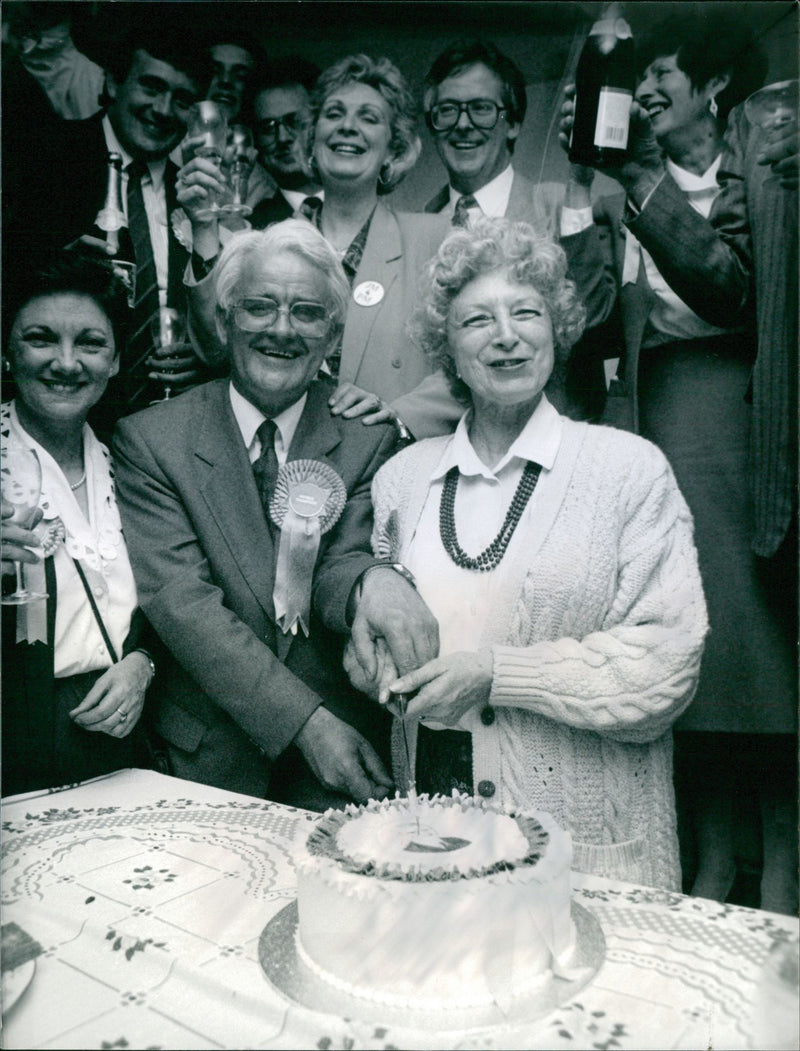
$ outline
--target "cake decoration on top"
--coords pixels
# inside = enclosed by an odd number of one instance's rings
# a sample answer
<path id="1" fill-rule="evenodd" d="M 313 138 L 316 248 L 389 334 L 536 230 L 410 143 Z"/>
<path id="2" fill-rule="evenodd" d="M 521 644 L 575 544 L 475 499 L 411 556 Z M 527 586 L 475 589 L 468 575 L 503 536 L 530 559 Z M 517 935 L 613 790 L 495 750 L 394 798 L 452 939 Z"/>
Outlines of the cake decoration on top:
<path id="1" fill-rule="evenodd" d="M 328 811 L 308 838 L 307 848 L 310 855 L 334 861 L 346 871 L 385 880 L 420 881 L 480 879 L 495 873 L 538 864 L 548 840 L 548 833 L 533 816 L 505 812 L 491 805 L 454 791 L 451 797 L 418 795 L 413 805 L 406 799 L 372 801 L 362 806 L 349 805 L 343 810 Z"/>

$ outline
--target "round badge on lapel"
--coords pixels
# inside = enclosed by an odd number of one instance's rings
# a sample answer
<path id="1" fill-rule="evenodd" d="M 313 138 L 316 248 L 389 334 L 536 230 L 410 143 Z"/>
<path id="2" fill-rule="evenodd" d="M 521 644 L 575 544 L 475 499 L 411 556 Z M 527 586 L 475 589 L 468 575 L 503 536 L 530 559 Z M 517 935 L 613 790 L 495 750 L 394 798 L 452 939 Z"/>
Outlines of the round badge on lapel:
<path id="1" fill-rule="evenodd" d="M 385 292 L 383 285 L 377 281 L 364 281 L 357 286 L 353 292 L 353 299 L 358 305 L 366 307 L 377 305 L 383 299 Z"/>

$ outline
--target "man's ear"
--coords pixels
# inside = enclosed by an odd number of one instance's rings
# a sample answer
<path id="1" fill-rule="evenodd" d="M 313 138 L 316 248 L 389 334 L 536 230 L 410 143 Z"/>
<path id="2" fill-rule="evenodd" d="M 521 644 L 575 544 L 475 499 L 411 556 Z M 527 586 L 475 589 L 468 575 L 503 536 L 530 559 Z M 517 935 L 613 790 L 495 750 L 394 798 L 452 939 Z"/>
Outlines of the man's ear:
<path id="1" fill-rule="evenodd" d="M 118 84 L 112 73 L 108 69 L 105 72 L 105 89 L 107 94 L 112 100 L 116 100 L 119 88 Z"/>
<path id="2" fill-rule="evenodd" d="M 215 325 L 218 338 L 222 346 L 227 346 L 226 311 L 217 305 L 215 312 Z"/>
<path id="3" fill-rule="evenodd" d="M 510 123 L 508 127 L 506 138 L 508 140 L 516 140 L 518 136 L 522 126 L 518 123 Z"/>

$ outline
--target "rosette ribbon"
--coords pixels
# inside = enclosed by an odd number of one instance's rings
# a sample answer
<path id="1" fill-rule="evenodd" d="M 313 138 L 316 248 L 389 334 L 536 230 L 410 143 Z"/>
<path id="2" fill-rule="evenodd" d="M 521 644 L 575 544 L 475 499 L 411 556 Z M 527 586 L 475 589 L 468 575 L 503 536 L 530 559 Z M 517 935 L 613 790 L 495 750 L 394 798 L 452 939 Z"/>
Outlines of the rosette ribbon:
<path id="1" fill-rule="evenodd" d="M 17 607 L 16 632 L 16 642 L 32 644 L 39 642 L 47 644 L 47 610 L 45 598 Z M 65 534 L 64 526 L 60 518 L 57 517 L 49 521 L 43 519 L 33 531 L 37 536 L 40 542 L 39 552 L 44 559 L 53 555 L 57 546 L 64 540 Z M 23 579 L 26 589 L 46 597 L 46 579 L 44 561 L 23 564 Z"/>
<path id="2" fill-rule="evenodd" d="M 270 506 L 270 516 L 281 531 L 273 594 L 277 623 L 284 633 L 297 634 L 298 623 L 307 637 L 309 632 L 312 580 L 321 537 L 336 524 L 345 506 L 347 495 L 344 483 L 333 467 L 314 460 L 289 461 L 280 468 Z"/>

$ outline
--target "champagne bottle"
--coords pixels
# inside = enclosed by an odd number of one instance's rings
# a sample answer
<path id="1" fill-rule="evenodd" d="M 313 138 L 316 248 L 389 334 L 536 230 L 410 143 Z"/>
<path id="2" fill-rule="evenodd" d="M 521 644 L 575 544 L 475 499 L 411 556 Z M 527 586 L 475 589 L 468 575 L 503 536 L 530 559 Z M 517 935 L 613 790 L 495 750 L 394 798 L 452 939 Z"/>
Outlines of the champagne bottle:
<path id="1" fill-rule="evenodd" d="M 592 27 L 581 53 L 576 73 L 576 90 L 574 120 L 570 141 L 569 158 L 571 162 L 597 168 L 620 162 L 625 154 L 628 138 L 630 109 L 635 87 L 635 62 L 633 37 L 629 25 L 621 16 L 621 6 L 612 2 Z"/>
<path id="2" fill-rule="evenodd" d="M 112 151 L 108 156 L 107 184 L 106 195 L 104 205 L 96 217 L 95 224 L 106 233 L 105 250 L 109 256 L 115 256 L 119 250 L 119 230 L 127 224 L 122 205 L 121 188 L 122 156 Z"/>

